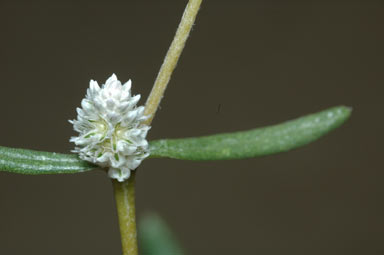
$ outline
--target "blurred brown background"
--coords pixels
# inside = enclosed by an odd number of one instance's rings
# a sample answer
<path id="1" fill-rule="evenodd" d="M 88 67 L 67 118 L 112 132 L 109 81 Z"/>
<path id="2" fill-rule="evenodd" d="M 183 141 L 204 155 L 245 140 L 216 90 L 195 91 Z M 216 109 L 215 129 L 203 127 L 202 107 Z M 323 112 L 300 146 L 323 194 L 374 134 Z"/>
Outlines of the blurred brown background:
<path id="1" fill-rule="evenodd" d="M 384 176 L 382 159 L 383 117 L 384 1 L 240 1 L 206 0 L 203 5 L 195 26 L 151 129 L 149 139 L 192 136 L 247 129 L 276 123 L 341 104 L 354 107 L 353 116 L 344 126 L 310 146 L 279 155 L 249 160 L 218 162 L 191 162 L 163 159 L 145 161 L 139 169 L 137 181 L 137 204 L 139 217 L 150 210 L 160 213 L 173 229 L 189 255 L 235 254 L 294 255 L 384 254 L 383 215 Z M 0 68 L 1 82 L 0 105 L 1 112 L 0 145 L 69 153 L 73 146 L 67 141 L 74 132 L 67 120 L 75 118 L 75 108 L 79 106 L 91 78 L 103 83 L 113 72 L 123 81 L 132 78 L 134 93 L 140 93 L 144 103 L 173 36 L 187 1 L 35 1 L 0 1 Z M 29 176 L 0 173 L 0 254 L 121 254 L 120 242 L 111 184 L 103 172 L 96 171 L 77 175 Z"/>

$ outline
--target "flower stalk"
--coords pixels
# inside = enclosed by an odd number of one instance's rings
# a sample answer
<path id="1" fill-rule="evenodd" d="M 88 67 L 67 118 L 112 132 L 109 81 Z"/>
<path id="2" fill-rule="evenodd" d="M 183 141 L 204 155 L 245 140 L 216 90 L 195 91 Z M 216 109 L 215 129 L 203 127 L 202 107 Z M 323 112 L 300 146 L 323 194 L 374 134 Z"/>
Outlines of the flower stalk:
<path id="1" fill-rule="evenodd" d="M 161 67 L 145 106 L 144 115 L 149 116 L 150 117 L 141 123 L 149 126 L 153 119 L 158 108 L 172 74 L 176 66 L 192 27 L 201 4 L 202 0 L 189 0 L 173 40 Z M 138 255 L 136 224 L 135 211 L 135 172 L 132 173 L 129 179 L 123 182 L 113 181 L 115 197 L 119 220 L 120 229 L 123 253 L 123 255 Z"/>

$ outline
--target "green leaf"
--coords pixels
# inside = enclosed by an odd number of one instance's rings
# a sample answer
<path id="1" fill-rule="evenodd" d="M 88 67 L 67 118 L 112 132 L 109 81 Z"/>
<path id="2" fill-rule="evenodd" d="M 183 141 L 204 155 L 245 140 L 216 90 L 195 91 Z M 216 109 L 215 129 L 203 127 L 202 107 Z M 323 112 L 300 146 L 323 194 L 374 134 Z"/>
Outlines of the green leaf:
<path id="1" fill-rule="evenodd" d="M 147 255 L 180 255 L 184 254 L 181 248 L 175 239 L 172 233 L 165 222 L 156 214 L 149 214 L 142 219 L 139 223 L 138 239 L 139 241 L 140 254 Z"/>
<path id="2" fill-rule="evenodd" d="M 280 124 L 267 127 L 232 133 L 226 133 L 195 138 L 173 139 L 164 139 L 151 142 L 151 157 L 165 157 L 177 159 L 192 160 L 216 160 L 239 159 L 268 155 L 291 150 L 307 144 L 316 140 L 339 126 L 348 119 L 351 113 L 351 109 L 344 106 L 335 107 Z"/>
<path id="3" fill-rule="evenodd" d="M 213 160 L 236 159 L 248 158 L 267 155 L 287 151 L 307 144 L 319 138 L 339 126 L 348 119 L 351 113 L 351 109 L 347 107 L 342 106 L 336 107 L 317 113 L 309 115 L 277 125 L 240 132 L 220 134 L 195 138 L 175 139 L 163 139 L 150 142 L 151 157 L 166 157 L 178 159 L 193 160 Z M 66 154 L 20 149 L 9 148 L 0 146 L 0 171 L 6 171 L 24 174 L 46 174 L 75 173 L 88 171 L 98 167 L 78 158 L 76 154 Z"/>
<path id="4" fill-rule="evenodd" d="M 71 173 L 75 173 L 87 171 L 97 167 L 80 159 L 74 154 L 64 154 L 38 151 L 23 149 L 18 149 L 3 147 L 0 146 L 0 171 L 6 171 L 24 174 L 48 174 Z"/>

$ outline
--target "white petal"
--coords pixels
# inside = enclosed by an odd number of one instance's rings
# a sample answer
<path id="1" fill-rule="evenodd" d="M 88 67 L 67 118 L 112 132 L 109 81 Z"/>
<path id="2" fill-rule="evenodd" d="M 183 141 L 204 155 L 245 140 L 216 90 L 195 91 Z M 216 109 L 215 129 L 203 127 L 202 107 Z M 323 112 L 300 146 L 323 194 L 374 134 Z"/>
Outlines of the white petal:
<path id="1" fill-rule="evenodd" d="M 129 92 L 131 88 L 132 83 L 131 80 L 128 80 L 123 86 L 123 88 L 124 90 Z"/>
<path id="2" fill-rule="evenodd" d="M 108 174 L 110 178 L 116 179 L 120 182 L 122 182 L 130 177 L 130 170 L 126 168 L 123 169 L 109 168 Z"/>
<path id="3" fill-rule="evenodd" d="M 111 110 L 114 108 L 115 104 L 114 100 L 112 99 L 107 99 L 106 102 L 107 108 Z"/>
<path id="4" fill-rule="evenodd" d="M 133 170 L 137 168 L 141 163 L 141 160 L 137 159 L 131 159 L 133 160 L 129 161 L 128 167 Z"/>
<path id="5" fill-rule="evenodd" d="M 136 105 L 140 99 L 141 97 L 141 95 L 135 95 L 137 96 L 133 96 L 131 99 L 131 103 L 132 105 Z"/>
<path id="6" fill-rule="evenodd" d="M 106 85 L 113 82 L 113 81 L 117 81 L 117 76 L 113 73 L 107 80 L 105 84 Z"/>

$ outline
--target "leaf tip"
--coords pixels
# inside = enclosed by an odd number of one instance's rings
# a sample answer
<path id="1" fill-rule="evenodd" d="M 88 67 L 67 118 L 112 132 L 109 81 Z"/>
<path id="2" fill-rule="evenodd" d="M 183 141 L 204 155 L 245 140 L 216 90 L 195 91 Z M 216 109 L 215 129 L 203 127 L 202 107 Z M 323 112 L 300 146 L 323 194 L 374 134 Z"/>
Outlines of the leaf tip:
<path id="1" fill-rule="evenodd" d="M 339 114 L 342 121 L 342 123 L 347 120 L 351 116 L 353 109 L 353 108 L 349 106 L 345 106 L 344 105 L 337 107 L 337 110 Z"/>

